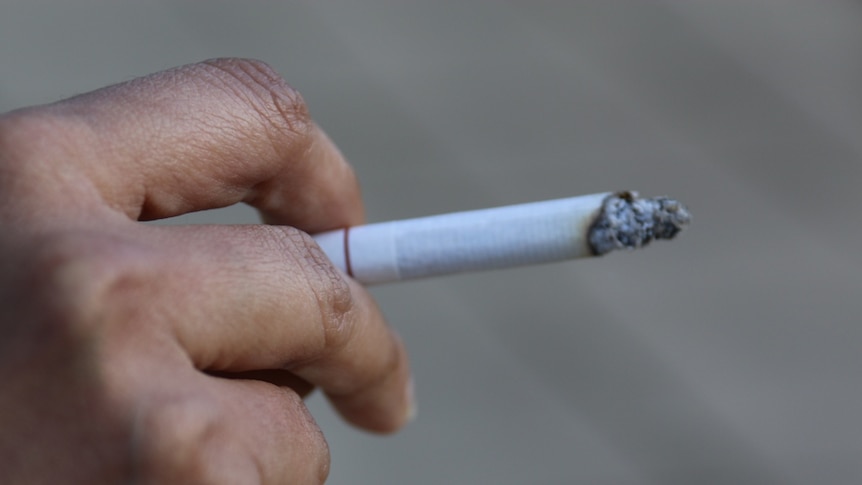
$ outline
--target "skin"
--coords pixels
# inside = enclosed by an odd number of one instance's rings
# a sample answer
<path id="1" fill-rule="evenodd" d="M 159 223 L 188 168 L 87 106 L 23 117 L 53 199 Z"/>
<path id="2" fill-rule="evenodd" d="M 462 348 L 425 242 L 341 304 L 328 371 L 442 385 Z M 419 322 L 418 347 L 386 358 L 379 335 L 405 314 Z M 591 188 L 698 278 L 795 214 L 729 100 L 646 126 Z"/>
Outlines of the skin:
<path id="1" fill-rule="evenodd" d="M 0 116 L 0 366 L 0 480 L 4 483 L 226 483 L 323 483 L 329 471 L 329 447 L 301 398 L 318 386 L 346 421 L 373 432 L 393 432 L 412 416 L 411 380 L 405 351 L 367 292 L 332 266 L 307 233 L 363 223 L 363 206 L 354 172 L 328 137 L 312 122 L 300 95 L 268 66 L 255 60 L 219 59 L 162 72 L 49 105 L 23 109 Z M 138 222 L 239 203 L 254 205 L 270 225 L 226 226 L 156 226 Z"/>

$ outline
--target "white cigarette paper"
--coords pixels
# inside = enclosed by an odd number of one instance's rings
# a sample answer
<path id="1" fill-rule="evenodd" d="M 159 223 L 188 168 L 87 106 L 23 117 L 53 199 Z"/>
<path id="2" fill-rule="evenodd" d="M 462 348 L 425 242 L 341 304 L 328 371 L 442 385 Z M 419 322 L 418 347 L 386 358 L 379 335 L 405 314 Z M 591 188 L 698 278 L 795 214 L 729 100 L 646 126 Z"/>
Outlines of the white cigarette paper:
<path id="1" fill-rule="evenodd" d="M 461 272 L 493 269 L 596 256 L 618 249 L 642 247 L 653 239 L 671 239 L 691 220 L 688 211 L 677 201 L 664 197 L 641 199 L 633 192 L 595 194 L 576 197 L 358 226 L 318 234 L 313 237 L 335 265 L 361 283 L 369 285 Z"/>

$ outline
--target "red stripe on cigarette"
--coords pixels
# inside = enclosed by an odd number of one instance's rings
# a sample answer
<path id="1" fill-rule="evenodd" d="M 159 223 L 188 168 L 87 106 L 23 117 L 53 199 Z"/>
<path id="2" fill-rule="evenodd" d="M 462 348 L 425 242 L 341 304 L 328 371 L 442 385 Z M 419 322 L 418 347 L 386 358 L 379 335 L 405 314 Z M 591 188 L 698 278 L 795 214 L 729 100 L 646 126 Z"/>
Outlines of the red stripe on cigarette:
<path id="1" fill-rule="evenodd" d="M 343 244 L 344 248 L 345 263 L 346 269 L 348 276 L 353 277 L 353 272 L 351 263 L 349 237 L 350 227 L 344 228 L 344 240 Z"/>

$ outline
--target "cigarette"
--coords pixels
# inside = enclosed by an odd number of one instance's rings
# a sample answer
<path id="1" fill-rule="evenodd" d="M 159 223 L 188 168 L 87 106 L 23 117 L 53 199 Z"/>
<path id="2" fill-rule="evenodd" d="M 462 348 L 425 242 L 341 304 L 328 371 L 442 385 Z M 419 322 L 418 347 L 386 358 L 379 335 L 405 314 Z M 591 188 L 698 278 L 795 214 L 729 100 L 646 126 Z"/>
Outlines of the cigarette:
<path id="1" fill-rule="evenodd" d="M 574 259 L 600 256 L 615 250 L 640 248 L 654 239 L 673 239 L 690 220 L 690 213 L 680 202 L 667 197 L 640 198 L 636 192 L 625 191 L 587 195 L 575 197 L 357 226 L 316 234 L 314 239 L 337 267 L 363 284 L 372 285 L 462 272 L 496 269 Z"/>

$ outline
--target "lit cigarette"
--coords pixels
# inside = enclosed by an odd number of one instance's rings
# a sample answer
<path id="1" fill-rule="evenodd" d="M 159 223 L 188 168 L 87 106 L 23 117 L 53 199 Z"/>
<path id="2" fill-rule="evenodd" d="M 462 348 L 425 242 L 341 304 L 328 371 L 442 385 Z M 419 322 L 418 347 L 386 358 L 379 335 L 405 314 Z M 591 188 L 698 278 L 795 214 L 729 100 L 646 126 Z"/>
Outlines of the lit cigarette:
<path id="1" fill-rule="evenodd" d="M 640 198 L 636 192 L 594 194 L 576 197 L 358 226 L 318 234 L 313 237 L 335 265 L 363 284 L 376 284 L 462 272 L 493 269 L 604 255 L 612 250 L 639 248 L 654 239 L 672 239 L 690 220 L 690 213 L 677 201 L 666 197 Z"/>

